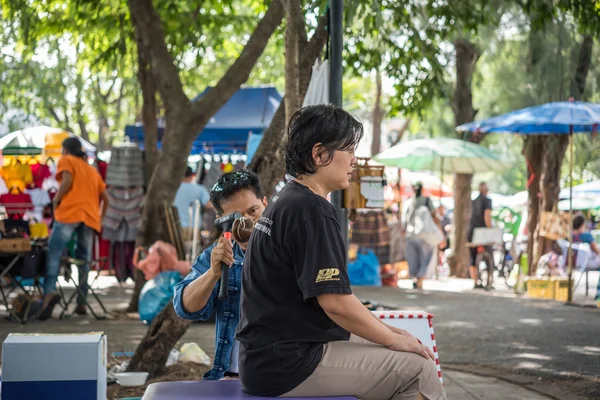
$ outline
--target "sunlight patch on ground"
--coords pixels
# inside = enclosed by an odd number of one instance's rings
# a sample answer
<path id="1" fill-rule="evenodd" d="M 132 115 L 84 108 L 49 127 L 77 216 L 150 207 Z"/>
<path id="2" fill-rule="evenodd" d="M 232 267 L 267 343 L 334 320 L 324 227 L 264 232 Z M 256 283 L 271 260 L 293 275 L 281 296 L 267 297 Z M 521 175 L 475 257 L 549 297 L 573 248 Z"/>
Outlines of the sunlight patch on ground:
<path id="1" fill-rule="evenodd" d="M 523 318 L 518 320 L 520 323 L 534 326 L 538 326 L 542 325 L 541 320 L 537 319 Z"/>
<path id="2" fill-rule="evenodd" d="M 584 346 L 586 347 L 574 346 L 565 346 L 568 351 L 584 355 L 596 356 L 600 356 L 600 348 L 598 347 Z"/>
<path id="3" fill-rule="evenodd" d="M 547 355 L 531 353 L 521 353 L 519 354 L 513 355 L 513 358 L 522 358 L 536 360 L 543 360 L 547 361 L 552 360 L 552 357 Z"/>
<path id="4" fill-rule="evenodd" d="M 517 368 L 528 369 L 534 369 L 538 370 L 542 368 L 541 364 L 532 362 L 524 361 L 522 362 L 520 362 L 517 366 Z"/>

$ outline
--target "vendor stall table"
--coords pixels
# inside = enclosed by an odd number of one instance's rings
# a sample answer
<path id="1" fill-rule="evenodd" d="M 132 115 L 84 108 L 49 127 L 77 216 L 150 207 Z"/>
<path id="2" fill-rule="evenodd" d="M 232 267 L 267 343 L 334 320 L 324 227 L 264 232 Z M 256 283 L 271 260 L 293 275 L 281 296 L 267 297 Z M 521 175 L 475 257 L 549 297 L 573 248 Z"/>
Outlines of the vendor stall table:
<path id="1" fill-rule="evenodd" d="M 34 261 L 28 265 L 32 267 L 25 272 L 24 263 L 33 257 L 40 257 L 41 252 L 36 251 L 42 249 L 46 242 L 33 242 L 33 245 L 25 239 L 1 239 L 5 242 L 12 241 L 16 242 L 14 246 L 1 246 L 0 257 L 0 282 L 4 283 L 6 277 L 9 277 L 12 287 L 6 292 L 4 285 L 0 283 L 0 293 L 2 296 L 2 301 L 11 318 L 23 324 L 25 324 L 35 311 L 31 309 L 33 303 L 33 298 L 36 288 L 40 295 L 43 295 L 39 283 L 42 274 L 43 260 L 31 260 Z M 9 300 L 11 293 L 16 289 L 20 289 L 26 297 L 27 302 L 24 312 L 16 312 Z M 29 291 L 21 279 L 33 279 L 33 284 Z"/>
<path id="2" fill-rule="evenodd" d="M 64 318 L 69 306 L 77 295 L 84 296 L 78 282 L 74 278 L 71 271 L 71 266 L 75 264 L 78 268 L 86 262 L 69 257 L 63 257 L 61 265 L 64 270 L 64 276 L 66 281 L 72 283 L 75 287 L 75 291 L 67 298 L 60 284 L 58 286 L 59 291 L 62 300 L 61 305 L 63 309 L 59 317 L 60 319 Z M 90 272 L 96 271 L 97 273 L 92 282 L 88 284 L 88 291 L 96 300 L 103 312 L 102 315 L 97 314 L 91 306 L 87 298 L 83 298 L 84 305 L 97 320 L 101 320 L 106 319 L 107 311 L 103 303 L 95 291 L 94 286 L 100 275 L 100 272 L 108 262 L 108 258 L 104 257 L 97 260 L 92 260 L 89 264 L 89 268 Z"/>

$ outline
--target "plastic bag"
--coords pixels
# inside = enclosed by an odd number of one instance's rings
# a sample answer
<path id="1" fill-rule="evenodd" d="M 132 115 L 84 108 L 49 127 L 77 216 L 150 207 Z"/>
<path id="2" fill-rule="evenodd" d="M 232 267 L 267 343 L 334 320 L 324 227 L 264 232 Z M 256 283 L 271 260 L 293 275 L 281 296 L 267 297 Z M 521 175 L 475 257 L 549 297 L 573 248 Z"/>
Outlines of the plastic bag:
<path id="1" fill-rule="evenodd" d="M 181 354 L 179 358 L 179 362 L 188 363 L 190 362 L 203 365 L 210 366 L 211 362 L 210 358 L 200 347 L 197 343 L 186 343 L 182 346 L 180 350 Z"/>
<path id="2" fill-rule="evenodd" d="M 356 260 L 348 265 L 348 274 L 352 285 L 362 285 L 381 286 L 380 264 L 378 259 L 373 250 L 365 248 L 360 248 L 357 254 Z"/>
<path id="3" fill-rule="evenodd" d="M 153 320 L 164 308 L 170 301 L 173 295 L 175 285 L 182 279 L 181 275 L 177 271 L 159 273 L 159 275 L 145 283 L 139 298 L 138 307 L 141 321 L 150 325 Z"/>

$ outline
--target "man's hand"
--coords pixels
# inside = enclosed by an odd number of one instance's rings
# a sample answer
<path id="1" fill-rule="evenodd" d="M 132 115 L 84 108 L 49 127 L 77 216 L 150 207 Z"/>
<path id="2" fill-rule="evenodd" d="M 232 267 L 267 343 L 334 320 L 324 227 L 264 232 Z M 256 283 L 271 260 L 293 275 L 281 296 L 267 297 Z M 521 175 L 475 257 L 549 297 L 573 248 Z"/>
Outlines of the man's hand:
<path id="1" fill-rule="evenodd" d="M 432 351 L 428 347 L 421 344 L 415 337 L 398 334 L 394 343 L 390 346 L 388 348 L 393 351 L 410 352 L 420 355 L 425 358 L 428 358 L 435 361 L 435 357 Z"/>
<path id="2" fill-rule="evenodd" d="M 211 266 L 209 271 L 216 276 L 221 276 L 222 266 L 222 262 L 230 266 L 234 263 L 233 246 L 231 241 L 221 236 L 218 243 L 211 252 Z"/>

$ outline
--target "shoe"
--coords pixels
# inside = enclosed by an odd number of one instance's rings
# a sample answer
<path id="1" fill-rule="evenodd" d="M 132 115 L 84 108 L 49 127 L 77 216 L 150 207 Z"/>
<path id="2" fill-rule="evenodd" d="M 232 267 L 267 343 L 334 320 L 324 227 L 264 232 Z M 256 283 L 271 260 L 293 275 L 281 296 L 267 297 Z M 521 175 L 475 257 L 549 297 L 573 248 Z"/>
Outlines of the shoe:
<path id="1" fill-rule="evenodd" d="M 88 313 L 87 307 L 84 305 L 79 305 L 75 308 L 74 313 L 74 314 L 81 315 L 87 315 Z"/>
<path id="2" fill-rule="evenodd" d="M 476 283 L 478 284 L 475 284 L 473 289 L 475 290 L 478 289 L 485 289 L 485 287 L 480 283 Z"/>
<path id="3" fill-rule="evenodd" d="M 43 305 L 41 311 L 37 318 L 39 320 L 43 321 L 49 319 L 52 315 L 53 309 L 60 300 L 60 296 L 58 293 L 54 293 L 47 296 L 47 298 L 44 298 L 45 308 Z"/>

